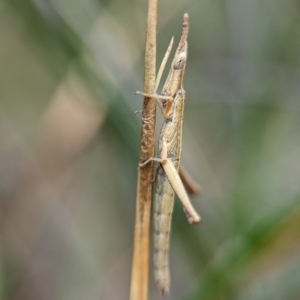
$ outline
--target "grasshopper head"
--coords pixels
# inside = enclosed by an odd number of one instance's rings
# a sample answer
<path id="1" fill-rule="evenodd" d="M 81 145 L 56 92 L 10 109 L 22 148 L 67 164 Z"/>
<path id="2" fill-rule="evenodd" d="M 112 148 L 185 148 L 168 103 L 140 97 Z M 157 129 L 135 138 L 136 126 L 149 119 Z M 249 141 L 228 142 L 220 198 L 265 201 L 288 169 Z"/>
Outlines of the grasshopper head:
<path id="1" fill-rule="evenodd" d="M 175 58 L 173 64 L 173 69 L 177 70 L 182 69 L 184 68 L 186 63 L 187 58 L 187 54 L 186 52 L 182 52 L 178 54 Z"/>

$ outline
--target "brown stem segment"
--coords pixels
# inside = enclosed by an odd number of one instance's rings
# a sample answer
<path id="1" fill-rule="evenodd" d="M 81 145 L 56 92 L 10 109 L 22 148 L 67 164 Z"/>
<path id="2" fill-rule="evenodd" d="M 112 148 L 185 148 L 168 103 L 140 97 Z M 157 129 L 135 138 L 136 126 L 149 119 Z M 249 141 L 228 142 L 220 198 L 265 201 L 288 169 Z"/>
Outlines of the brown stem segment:
<path id="1" fill-rule="evenodd" d="M 134 234 L 134 243 L 132 269 L 130 296 L 130 300 L 148 300 L 148 294 L 149 258 L 149 242 L 151 214 L 152 180 L 153 162 L 150 163 L 141 168 L 138 168 L 137 195 L 136 202 L 136 214 Z M 148 94 L 154 94 L 155 90 L 156 68 L 156 34 L 158 10 L 158 0 L 149 0 L 148 7 L 147 32 L 145 54 L 145 65 L 144 92 Z M 148 97 L 144 97 L 142 119 L 141 145 L 139 163 L 143 162 L 149 158 L 155 156 L 155 144 L 156 102 L 155 98 Z"/>

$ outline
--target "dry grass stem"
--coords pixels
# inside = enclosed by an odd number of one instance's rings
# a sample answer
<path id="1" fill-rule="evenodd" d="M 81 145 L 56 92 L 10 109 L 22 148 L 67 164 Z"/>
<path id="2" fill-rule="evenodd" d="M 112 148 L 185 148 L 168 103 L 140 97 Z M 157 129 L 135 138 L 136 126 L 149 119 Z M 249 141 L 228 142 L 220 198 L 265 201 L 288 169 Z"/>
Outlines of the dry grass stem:
<path id="1" fill-rule="evenodd" d="M 148 299 L 149 254 L 149 241 L 151 210 L 152 186 L 152 181 L 153 161 L 142 168 L 138 168 L 137 194 L 136 205 L 136 214 L 134 234 L 134 244 L 131 281 L 130 300 L 144 300 Z M 156 34 L 158 10 L 158 0 L 149 0 L 148 9 L 147 29 L 145 55 L 145 65 L 144 92 L 152 95 L 155 91 L 156 67 Z M 156 102 L 155 98 L 144 97 L 142 117 L 142 122 L 141 145 L 139 162 L 142 162 L 155 155 L 155 134 L 156 112 Z"/>

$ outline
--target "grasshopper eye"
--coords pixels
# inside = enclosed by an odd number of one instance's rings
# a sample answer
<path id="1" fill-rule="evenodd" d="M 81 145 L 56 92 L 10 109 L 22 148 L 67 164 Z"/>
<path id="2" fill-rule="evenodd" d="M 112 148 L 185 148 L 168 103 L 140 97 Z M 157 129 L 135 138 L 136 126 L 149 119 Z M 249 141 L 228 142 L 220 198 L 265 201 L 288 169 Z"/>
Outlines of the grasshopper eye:
<path id="1" fill-rule="evenodd" d="M 186 53 L 184 52 L 182 53 L 181 53 L 175 58 L 173 66 L 174 69 L 182 69 L 185 65 L 187 57 Z"/>

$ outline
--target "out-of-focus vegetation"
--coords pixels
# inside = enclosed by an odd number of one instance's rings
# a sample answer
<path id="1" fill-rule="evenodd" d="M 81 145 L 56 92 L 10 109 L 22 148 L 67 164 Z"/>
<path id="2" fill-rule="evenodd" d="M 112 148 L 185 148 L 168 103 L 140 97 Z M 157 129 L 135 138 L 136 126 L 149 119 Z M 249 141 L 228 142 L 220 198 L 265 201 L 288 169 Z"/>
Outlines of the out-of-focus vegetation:
<path id="1" fill-rule="evenodd" d="M 0 258 L 0 298 L 17 300 L 74 299 L 128 299 L 135 209 L 136 174 L 139 148 L 140 116 L 135 116 L 133 111 L 141 109 L 142 99 L 133 93 L 143 85 L 143 59 L 147 9 L 147 1 L 113 0 L 18 0 L 7 0 L 0 3 L 0 191 L 1 235 Z M 189 56 L 185 82 L 187 94 L 184 128 L 183 162 L 203 188 L 202 196 L 193 198 L 194 205 L 203 217 L 203 223 L 195 228 L 189 225 L 180 206 L 176 202 L 171 243 L 171 271 L 172 283 L 170 299 L 237 300 L 300 299 L 300 180 L 300 4 L 294 0 L 187 0 L 181 1 L 165 0 L 161 2 L 158 30 L 158 62 L 162 57 L 173 34 L 176 44 L 181 32 L 183 12 L 190 14 Z M 150 273 L 150 299 L 158 299 Z"/>

